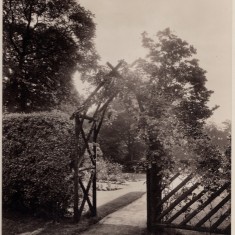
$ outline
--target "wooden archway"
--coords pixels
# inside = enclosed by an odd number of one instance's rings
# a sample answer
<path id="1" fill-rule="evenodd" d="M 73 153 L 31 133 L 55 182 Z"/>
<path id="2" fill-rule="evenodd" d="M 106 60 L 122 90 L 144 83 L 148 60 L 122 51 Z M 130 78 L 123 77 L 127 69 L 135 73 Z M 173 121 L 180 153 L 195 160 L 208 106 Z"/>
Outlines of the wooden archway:
<path id="1" fill-rule="evenodd" d="M 107 63 L 111 70 L 106 76 L 103 81 L 96 88 L 85 101 L 73 114 L 71 118 L 75 120 L 76 151 L 73 157 L 73 162 L 72 166 L 74 170 L 74 174 L 73 178 L 74 182 L 74 221 L 77 222 L 80 220 L 86 202 L 87 202 L 91 216 L 97 216 L 97 212 L 96 179 L 96 168 L 97 146 L 97 140 L 103 121 L 106 111 L 109 105 L 112 101 L 117 95 L 119 91 L 116 91 L 112 94 L 101 101 L 95 100 L 98 93 L 103 89 L 105 85 L 110 84 L 116 79 L 120 78 L 118 71 L 122 63 L 120 62 L 115 68 L 109 63 Z M 82 177 L 83 170 L 89 172 L 89 180 L 86 186 Z M 90 163 L 89 167 L 81 167 L 83 161 L 84 161 L 86 153 L 89 157 L 89 161 Z M 83 193 L 82 201 L 79 206 L 79 184 L 81 188 Z M 91 107 L 95 110 L 92 116 L 88 116 L 88 112 Z M 89 130 L 85 132 L 84 125 L 87 121 L 89 124 Z M 90 200 L 89 195 L 91 190 L 92 200 Z"/>

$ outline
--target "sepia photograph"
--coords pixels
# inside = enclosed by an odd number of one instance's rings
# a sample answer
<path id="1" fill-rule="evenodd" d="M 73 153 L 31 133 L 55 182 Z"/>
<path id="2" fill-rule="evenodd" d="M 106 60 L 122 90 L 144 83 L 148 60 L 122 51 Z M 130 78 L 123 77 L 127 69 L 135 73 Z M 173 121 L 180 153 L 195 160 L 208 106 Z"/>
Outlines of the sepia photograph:
<path id="1" fill-rule="evenodd" d="M 217 235 L 233 235 L 231 212 L 232 101 L 233 5 L 233 0 L 60 0 L 2 0 L 2 123 L 1 230 L 0 234 L 7 235 Z"/>

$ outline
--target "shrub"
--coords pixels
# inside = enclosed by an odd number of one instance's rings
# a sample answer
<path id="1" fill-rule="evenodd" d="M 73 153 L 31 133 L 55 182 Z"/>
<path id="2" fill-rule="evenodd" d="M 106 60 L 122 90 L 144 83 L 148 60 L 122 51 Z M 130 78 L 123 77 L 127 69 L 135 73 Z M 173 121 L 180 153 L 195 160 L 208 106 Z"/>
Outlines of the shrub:
<path id="1" fill-rule="evenodd" d="M 63 216 L 70 203 L 73 189 L 72 187 L 71 172 L 69 165 L 74 148 L 74 128 L 73 123 L 69 120 L 69 116 L 60 112 L 39 112 L 41 113 L 23 114 L 8 114 L 3 117 L 3 157 L 2 161 L 3 171 L 2 183 L 3 197 L 3 209 L 11 209 L 34 214 L 46 216 Z"/>
<path id="2" fill-rule="evenodd" d="M 100 181 L 121 181 L 122 179 L 122 165 L 118 164 L 119 163 L 114 163 L 110 161 L 106 160 L 101 157 L 100 156 L 97 160 L 97 180 Z"/>

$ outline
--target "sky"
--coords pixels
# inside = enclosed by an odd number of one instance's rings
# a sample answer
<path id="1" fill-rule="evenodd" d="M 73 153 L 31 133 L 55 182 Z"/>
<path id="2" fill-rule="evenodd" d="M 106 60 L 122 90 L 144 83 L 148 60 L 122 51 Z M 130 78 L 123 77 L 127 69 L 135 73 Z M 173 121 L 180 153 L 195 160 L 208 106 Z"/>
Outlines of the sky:
<path id="1" fill-rule="evenodd" d="M 145 31 L 152 37 L 159 31 L 169 27 L 176 35 L 185 40 L 197 49 L 197 53 L 196 58 L 199 59 L 199 65 L 207 71 L 207 88 L 214 91 L 209 103 L 209 107 L 220 106 L 210 120 L 219 124 L 227 119 L 231 120 L 232 110 L 232 0 L 78 0 L 79 3 L 95 15 L 94 21 L 96 24 L 96 36 L 95 40 L 96 48 L 101 58 L 101 64 L 106 64 L 107 61 L 116 66 L 118 60 L 123 59 L 130 63 L 140 57 L 144 57 L 147 52 L 141 45 L 141 33 Z M 82 88 L 81 83 L 77 81 L 77 87 Z M 76 73 L 75 78 L 79 77 Z"/>

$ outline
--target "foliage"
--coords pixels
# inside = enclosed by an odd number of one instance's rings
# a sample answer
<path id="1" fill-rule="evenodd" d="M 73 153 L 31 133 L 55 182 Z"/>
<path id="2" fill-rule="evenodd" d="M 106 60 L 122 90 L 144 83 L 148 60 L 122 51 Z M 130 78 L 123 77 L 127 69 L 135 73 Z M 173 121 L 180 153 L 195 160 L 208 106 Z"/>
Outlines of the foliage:
<path id="1" fill-rule="evenodd" d="M 219 127 L 212 123 L 205 125 L 205 134 L 201 136 L 201 138 L 196 140 L 195 144 L 190 144 L 192 148 L 196 153 L 195 157 L 194 165 L 197 166 L 197 170 L 203 178 L 202 182 L 210 187 L 217 187 L 224 184 L 226 182 L 231 182 L 231 124 L 229 121 L 224 123 L 224 129 L 217 128 Z"/>
<path id="2" fill-rule="evenodd" d="M 168 29 L 158 32 L 156 40 L 149 38 L 145 32 L 143 35 L 143 45 L 149 52 L 146 59 L 139 59 L 131 66 L 126 65 L 122 72 L 129 78 L 126 84 L 126 89 L 123 89 L 121 95 L 124 101 L 128 104 L 133 113 L 138 114 L 138 107 L 141 112 L 138 118 L 140 131 L 148 146 L 148 159 L 152 161 L 157 161 L 160 168 L 164 171 L 170 170 L 174 164 L 194 156 L 188 144 L 189 140 L 200 138 L 205 120 L 211 115 L 216 107 L 211 109 L 206 105 L 212 92 L 205 87 L 206 78 L 204 70 L 199 66 L 198 62 L 194 57 L 197 51 L 186 42 L 175 35 Z"/>
<path id="3" fill-rule="evenodd" d="M 224 151 L 223 153 L 219 147 L 212 144 L 211 141 L 205 138 L 203 138 L 199 141 L 197 141 L 197 146 L 195 149 L 196 154 L 197 152 L 197 156 L 195 164 L 197 167 L 197 169 L 200 174 L 203 178 L 202 182 L 210 187 L 217 187 L 227 182 L 231 182 L 231 156 L 228 152 L 230 151 Z M 230 149 L 231 145 L 231 141 L 226 148 Z"/>
<path id="4" fill-rule="evenodd" d="M 145 151 L 146 147 L 143 140 L 139 138 L 139 134 L 137 129 L 138 123 L 134 117 L 122 106 L 120 100 L 116 99 L 111 105 L 109 109 L 103 126 L 100 133 L 99 140 L 103 152 L 104 158 L 109 159 L 115 162 L 118 162 L 124 165 L 128 163 L 131 164 L 131 162 L 136 161 L 140 159 L 145 155 Z"/>
<path id="5" fill-rule="evenodd" d="M 223 125 L 220 127 L 214 123 L 209 123 L 204 126 L 205 132 L 209 137 L 213 145 L 218 146 L 221 151 L 221 152 L 225 152 L 226 149 L 229 144 L 229 137 L 231 134 L 231 121 L 228 120 L 222 123 Z"/>
<path id="6" fill-rule="evenodd" d="M 138 135 L 142 138 L 147 149 L 146 153 L 148 162 L 143 165 L 152 166 L 147 163 L 156 163 L 158 167 L 158 174 L 167 177 L 174 171 L 178 171 L 187 168 L 197 172 L 201 175 L 200 169 L 205 169 L 203 173 L 211 171 L 216 168 L 217 173 L 222 165 L 222 156 L 219 150 L 213 145 L 208 136 L 204 131 L 206 121 L 217 107 L 209 108 L 208 103 L 210 97 L 213 92 L 206 88 L 206 71 L 201 68 L 196 57 L 196 49 L 185 41 L 172 33 L 169 28 L 158 32 L 155 39 L 150 38 L 146 33 L 143 33 L 143 45 L 148 51 L 146 59 L 138 59 L 131 66 L 124 62 L 119 69 L 120 76 L 113 71 L 107 76 L 103 76 L 103 81 L 99 76 L 98 83 L 101 84 L 108 78 L 103 94 L 101 91 L 97 96 L 97 100 L 101 100 L 105 97 L 112 97 L 112 95 L 118 94 L 118 99 L 122 101 L 125 107 L 127 112 L 135 122 Z M 122 139 L 115 136 L 116 134 L 111 127 L 116 121 L 119 114 L 117 114 L 114 119 L 105 126 L 103 133 L 107 132 L 110 137 L 112 144 L 116 138 L 121 144 Z M 116 155 L 124 155 L 123 149 L 120 144 L 115 143 L 115 147 Z M 125 126 L 123 121 L 116 125 L 115 130 Z M 105 74 L 105 69 L 101 68 L 100 74 Z M 207 162 L 203 168 L 200 168 L 203 163 Z M 210 180 L 217 181 L 216 177 Z M 124 127 L 119 134 L 124 132 Z M 210 159 L 207 163 L 208 157 L 210 154 Z M 212 165 L 208 163 L 214 160 Z"/>
<path id="7" fill-rule="evenodd" d="M 49 110 L 53 107 L 60 105 L 63 102 L 77 104 L 78 95 L 73 85 L 72 78 L 72 74 L 77 70 L 83 73 L 88 72 L 95 67 L 98 58 L 94 48 L 93 40 L 95 33 L 95 25 L 93 21 L 93 15 L 82 7 L 74 0 L 68 0 L 64 1 L 52 0 L 47 1 L 39 0 L 29 0 L 25 1 L 9 0 L 11 1 L 4 0 L 3 5 L 3 91 L 4 98 L 3 103 L 8 112 L 25 112 L 41 110 Z"/>
<path id="8" fill-rule="evenodd" d="M 163 31 L 158 33 L 158 42 L 156 43 L 151 39 L 146 36 L 146 34 L 143 35 L 143 44 L 149 51 L 148 57 L 150 61 L 145 61 L 142 67 L 151 79 L 148 84 L 148 88 L 152 88 L 151 91 L 155 91 L 158 93 L 152 95 L 151 105 L 153 106 L 152 102 L 156 100 L 156 98 L 161 100 L 160 107 L 154 107 L 148 111 L 154 114 L 159 113 L 163 115 L 165 111 L 173 111 L 172 115 L 176 115 L 177 120 L 183 123 L 185 128 L 191 135 L 195 136 L 202 126 L 205 120 L 212 115 L 212 110 L 206 105 L 212 92 L 207 90 L 205 86 L 206 79 L 205 75 L 206 71 L 199 67 L 198 61 L 192 57 L 196 54 L 196 50 L 186 42 L 176 36 L 168 29 Z"/>
<path id="9" fill-rule="evenodd" d="M 49 216 L 55 216 L 63 215 L 70 203 L 73 189 L 72 187 L 71 172 L 69 165 L 74 149 L 74 144 L 73 125 L 69 119 L 69 116 L 61 112 L 40 112 L 29 114 L 11 114 L 3 116 L 3 149 L 2 168 L 3 172 L 2 176 L 3 209 L 9 209 Z"/>
<path id="10" fill-rule="evenodd" d="M 204 171 L 210 171 L 216 167 L 217 173 L 222 163 L 222 156 L 218 149 L 214 147 L 207 134 L 205 134 L 204 128 L 206 121 L 217 107 L 209 108 L 208 103 L 210 97 L 213 92 L 206 88 L 206 71 L 201 68 L 196 57 L 196 49 L 192 46 L 172 33 L 169 28 L 157 33 L 156 39 L 149 38 L 145 32 L 143 35 L 143 45 L 148 51 L 146 59 L 138 59 L 131 66 L 123 61 L 119 70 L 121 77 L 113 72 L 107 76 L 110 82 L 107 82 L 104 92 L 97 95 L 98 100 L 118 93 L 118 101 L 122 101 L 126 111 L 113 108 L 115 113 L 114 118 L 105 125 L 102 131 L 104 138 L 101 138 L 101 146 L 104 141 L 113 143 L 104 148 L 104 153 L 114 152 L 113 160 L 120 156 L 125 156 L 125 138 L 128 136 L 126 131 L 135 130 L 133 137 L 137 140 L 141 136 L 139 143 L 144 143 L 147 159 L 147 163 L 142 164 L 147 167 L 149 163 L 157 163 L 160 175 L 167 177 L 174 171 L 182 170 L 182 168 L 188 168 L 199 173 L 201 164 L 209 159 L 207 155 L 211 155 L 211 159 L 205 166 Z M 211 169 L 209 162 L 215 160 Z M 106 73 L 103 67 L 100 73 Z M 125 123 L 127 119 L 131 120 L 129 124 Z M 101 84 L 104 81 L 105 77 L 103 80 L 98 79 Z M 115 147 L 110 149 L 110 145 Z M 117 79 L 113 78 L 117 75 Z"/>
<path id="11" fill-rule="evenodd" d="M 101 157 L 100 156 L 97 160 L 97 180 L 100 181 L 111 181 L 115 182 L 122 181 L 122 165 L 121 165 L 117 163 L 112 162 L 108 160 L 106 160 Z"/>

